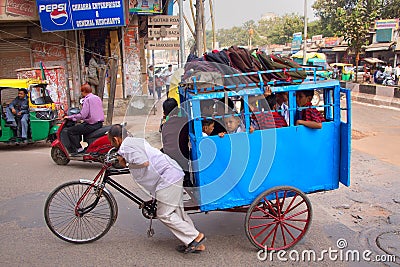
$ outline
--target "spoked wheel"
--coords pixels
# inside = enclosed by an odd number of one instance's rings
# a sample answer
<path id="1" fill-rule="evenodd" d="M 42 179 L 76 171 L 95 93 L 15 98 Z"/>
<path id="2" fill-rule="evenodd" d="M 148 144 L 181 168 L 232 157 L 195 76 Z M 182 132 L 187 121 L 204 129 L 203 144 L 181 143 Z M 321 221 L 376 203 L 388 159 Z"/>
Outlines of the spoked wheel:
<path id="1" fill-rule="evenodd" d="M 246 214 L 245 224 L 246 234 L 252 244 L 259 249 L 268 250 L 280 250 L 289 248 L 293 246 L 303 238 L 309 228 L 312 218 L 312 209 L 311 204 L 307 196 L 295 187 L 286 187 L 275 187 L 268 190 L 261 194 L 258 198 L 253 201 Z"/>
<path id="2" fill-rule="evenodd" d="M 66 154 L 58 147 L 52 147 L 51 152 L 51 156 L 54 162 L 58 165 L 64 165 L 68 164 L 70 160 L 68 159 Z"/>
<path id="3" fill-rule="evenodd" d="M 108 232 L 115 220 L 117 215 L 115 210 L 116 204 L 115 199 L 104 190 L 96 206 L 88 213 L 81 215 L 75 215 L 75 205 L 90 185 L 90 183 L 74 181 L 62 185 L 55 189 L 49 196 L 45 204 L 44 212 L 46 224 L 55 235 L 61 239 L 73 243 L 86 243 L 94 241 L 100 238 Z M 95 201 L 96 197 L 96 187 L 93 187 L 80 204 L 81 208 L 87 207 Z"/>

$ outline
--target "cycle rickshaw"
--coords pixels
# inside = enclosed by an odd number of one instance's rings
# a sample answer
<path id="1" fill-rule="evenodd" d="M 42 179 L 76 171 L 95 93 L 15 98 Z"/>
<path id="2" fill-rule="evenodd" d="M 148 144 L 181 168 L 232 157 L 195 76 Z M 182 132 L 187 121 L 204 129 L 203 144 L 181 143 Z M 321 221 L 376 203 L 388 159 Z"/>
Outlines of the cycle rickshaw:
<path id="1" fill-rule="evenodd" d="M 325 80 L 317 81 L 315 73 L 312 78 L 296 84 L 281 84 L 274 82 L 269 82 L 272 92 L 288 92 L 290 120 L 288 127 L 260 130 L 250 133 L 248 122 L 245 132 L 226 135 L 222 138 L 218 136 L 203 136 L 201 122 L 204 118 L 201 113 L 201 101 L 212 99 L 240 98 L 248 101 L 249 96 L 262 95 L 265 87 L 264 82 L 229 86 L 215 86 L 207 88 L 197 88 L 195 79 L 190 88 L 180 87 L 181 107 L 188 115 L 190 141 L 192 148 L 191 162 L 194 173 L 195 188 L 185 188 L 191 197 L 191 205 L 185 204 L 185 208 L 205 212 L 222 210 L 226 211 L 245 212 L 245 231 L 250 242 L 259 249 L 278 250 L 290 248 L 303 238 L 309 228 L 312 218 L 312 208 L 307 193 L 337 189 L 340 183 L 350 186 L 350 150 L 351 118 L 350 91 L 342 88 L 337 80 Z M 74 243 L 84 243 L 93 241 L 103 236 L 110 228 L 116 220 L 118 213 L 117 203 L 107 187 L 109 185 L 138 204 L 144 216 L 151 219 L 156 217 L 156 207 L 154 202 L 145 202 L 109 176 L 127 173 L 127 169 L 115 169 L 111 167 L 113 160 L 111 151 L 102 169 L 93 181 L 82 180 L 67 183 L 58 187 L 50 194 L 45 206 L 45 215 L 46 223 L 54 234 L 63 240 Z M 323 92 L 323 104 L 318 107 L 323 111 L 326 121 L 321 129 L 315 130 L 300 126 L 295 126 L 294 118 L 296 111 L 302 108 L 296 107 L 295 93 L 300 90 L 319 90 Z M 243 105 L 244 115 L 247 122 L 251 114 L 247 105 Z M 234 76 L 259 75 L 268 71 L 254 73 L 232 74 Z M 345 99 L 341 101 L 341 96 L 345 95 Z"/>

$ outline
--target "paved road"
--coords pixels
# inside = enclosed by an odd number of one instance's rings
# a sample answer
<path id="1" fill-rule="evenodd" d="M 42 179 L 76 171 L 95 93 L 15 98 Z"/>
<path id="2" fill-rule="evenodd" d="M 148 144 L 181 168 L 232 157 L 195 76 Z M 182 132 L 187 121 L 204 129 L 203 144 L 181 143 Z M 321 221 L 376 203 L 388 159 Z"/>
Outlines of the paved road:
<path id="1" fill-rule="evenodd" d="M 314 264 L 291 261 L 283 263 L 274 258 L 274 262 L 257 260 L 257 252 L 248 241 L 244 232 L 244 214 L 221 212 L 191 215 L 195 223 L 208 236 L 207 251 L 201 255 L 182 255 L 174 251 L 174 246 L 180 243 L 159 222 L 155 222 L 155 236 L 149 240 L 146 235 L 148 221 L 143 218 L 139 210 L 119 194 L 115 192 L 120 212 L 117 222 L 107 235 L 94 243 L 83 245 L 75 245 L 59 240 L 46 228 L 43 217 L 43 208 L 46 197 L 53 188 L 64 182 L 81 178 L 93 178 L 99 169 L 99 165 L 73 162 L 66 166 L 57 166 L 50 159 L 50 147 L 44 143 L 30 146 L 16 147 L 0 146 L 0 158 L 2 190 L 0 194 L 0 266 L 95 266 L 102 265 L 125 266 L 182 266 L 186 265 L 201 266 L 279 266 L 283 265 L 300 266 L 309 266 Z M 399 229 L 399 221 L 400 196 L 397 190 L 400 186 L 398 177 L 400 165 L 385 159 L 390 155 L 382 155 L 368 148 L 377 136 L 392 136 L 399 139 L 397 111 L 378 109 L 355 104 L 353 114 L 354 125 L 361 139 L 354 141 L 354 148 L 352 156 L 352 184 L 350 188 L 342 187 L 338 190 L 308 195 L 313 203 L 314 215 L 312 226 L 306 236 L 295 248 L 299 252 L 312 249 L 319 253 L 324 249 L 337 249 L 336 242 L 339 238 L 345 238 L 348 245 L 347 249 L 371 250 L 374 254 L 396 254 L 400 259 L 400 253 L 393 240 L 395 231 Z M 325 258 L 323 266 L 366 266 L 365 262 L 356 262 L 332 261 Z M 146 132 L 146 136 L 155 141 L 158 135 L 156 129 L 158 119 L 149 121 L 149 128 Z M 117 179 L 128 187 L 140 192 L 128 176 L 122 176 Z M 370 119 L 377 117 L 391 118 L 393 124 L 380 125 L 379 120 Z M 368 147 L 361 151 L 362 142 L 368 142 Z M 391 151 L 390 144 L 386 151 Z"/>

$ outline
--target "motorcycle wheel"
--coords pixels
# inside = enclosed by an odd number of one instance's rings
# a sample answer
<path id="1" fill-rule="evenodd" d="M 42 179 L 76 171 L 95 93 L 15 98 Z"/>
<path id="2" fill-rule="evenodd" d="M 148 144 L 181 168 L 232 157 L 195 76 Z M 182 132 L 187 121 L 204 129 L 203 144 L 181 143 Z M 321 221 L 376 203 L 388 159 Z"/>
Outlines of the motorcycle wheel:
<path id="1" fill-rule="evenodd" d="M 54 162 L 58 165 L 67 165 L 69 162 L 70 161 L 62 150 L 58 147 L 52 147 L 51 152 L 51 156 Z"/>

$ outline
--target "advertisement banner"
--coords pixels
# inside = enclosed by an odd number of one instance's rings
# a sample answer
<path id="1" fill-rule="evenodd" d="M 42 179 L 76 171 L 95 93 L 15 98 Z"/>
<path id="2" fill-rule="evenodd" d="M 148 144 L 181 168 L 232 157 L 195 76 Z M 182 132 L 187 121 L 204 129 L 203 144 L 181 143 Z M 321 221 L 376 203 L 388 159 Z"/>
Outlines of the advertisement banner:
<path id="1" fill-rule="evenodd" d="M 129 0 L 129 13 L 134 14 L 161 14 L 162 12 L 162 1 L 160 0 Z"/>
<path id="2" fill-rule="evenodd" d="M 302 42 L 302 33 L 300 32 L 296 33 L 294 33 L 293 36 L 291 49 L 291 53 L 298 53 L 296 52 L 300 51 Z"/>
<path id="3" fill-rule="evenodd" d="M 27 0 L 7 0 L 5 8 L 6 8 L 6 13 L 15 15 L 20 16 L 31 17 L 35 17 L 35 5 L 33 1 Z"/>
<path id="4" fill-rule="evenodd" d="M 341 39 L 338 37 L 325 37 L 324 40 L 325 46 L 338 46 L 340 43 Z"/>
<path id="5" fill-rule="evenodd" d="M 125 25 L 123 0 L 106 1 L 95 1 L 89 2 L 86 0 L 36 0 L 42 31 L 45 32 L 86 29 L 123 26 Z"/>

